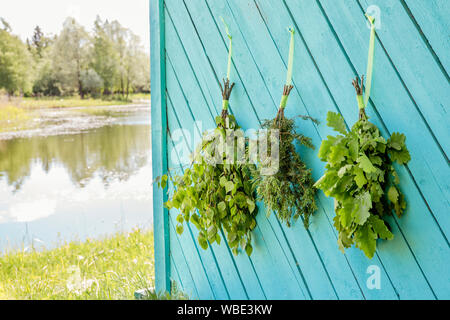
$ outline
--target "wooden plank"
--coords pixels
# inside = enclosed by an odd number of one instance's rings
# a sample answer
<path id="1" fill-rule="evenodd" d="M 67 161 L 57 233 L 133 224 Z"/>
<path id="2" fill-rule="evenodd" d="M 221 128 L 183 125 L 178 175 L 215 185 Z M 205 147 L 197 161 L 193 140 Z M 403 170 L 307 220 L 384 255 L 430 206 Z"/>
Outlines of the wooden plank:
<path id="1" fill-rule="evenodd" d="M 189 268 L 184 258 L 183 253 L 177 238 L 177 235 L 172 226 L 170 226 L 170 244 L 171 250 L 170 254 L 171 264 L 171 280 L 177 281 L 178 288 L 183 292 L 188 295 L 190 299 L 195 299 L 199 297 L 199 294 Z"/>
<path id="2" fill-rule="evenodd" d="M 151 99 L 152 107 L 151 111 L 152 129 L 152 155 L 153 177 L 160 176 L 167 172 L 166 119 L 166 102 L 165 93 L 166 89 L 165 78 L 165 50 L 164 15 L 163 0 L 150 1 L 150 21 L 151 43 L 151 83 L 152 95 Z M 167 212 L 163 205 L 165 199 L 165 195 L 155 182 L 153 185 L 153 217 L 154 239 L 155 265 L 155 286 L 157 291 L 165 292 L 170 290 L 169 229 L 169 222 Z"/>
<path id="3" fill-rule="evenodd" d="M 450 69 L 450 57 L 448 53 L 450 50 L 450 42 L 449 38 L 450 22 L 448 18 L 450 15 L 450 6 L 448 0 L 435 0 L 431 1 L 411 0 L 400 0 L 413 21 L 417 24 L 417 28 L 420 33 L 423 34 L 423 41 L 429 46 L 430 50 L 435 53 L 437 62 L 442 64 L 443 72 L 448 74 Z"/>

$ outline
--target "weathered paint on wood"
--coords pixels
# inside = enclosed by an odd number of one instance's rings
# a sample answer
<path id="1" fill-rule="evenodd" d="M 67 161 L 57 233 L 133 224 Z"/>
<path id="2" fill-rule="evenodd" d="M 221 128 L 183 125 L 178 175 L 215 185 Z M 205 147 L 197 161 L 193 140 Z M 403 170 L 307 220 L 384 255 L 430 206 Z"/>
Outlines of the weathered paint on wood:
<path id="1" fill-rule="evenodd" d="M 159 291 L 169 288 L 168 279 L 176 281 L 179 287 L 194 298 L 207 299 L 450 299 L 450 253 L 448 240 L 450 229 L 449 199 L 450 175 L 448 156 L 449 123 L 448 106 L 450 100 L 448 38 L 450 3 L 445 0 L 375 0 L 341 1 L 317 0 L 191 0 L 151 0 L 152 104 L 154 177 L 166 172 L 168 168 L 178 173 L 182 170 L 177 161 L 184 156 L 175 145 L 186 140 L 192 149 L 194 136 L 215 126 L 214 118 L 221 110 L 220 80 L 225 76 L 228 44 L 220 17 L 225 19 L 233 35 L 234 49 L 232 80 L 237 83 L 231 98 L 230 108 L 244 130 L 259 127 L 261 121 L 275 116 L 286 72 L 289 35 L 285 28 L 293 26 L 296 30 L 294 86 L 286 112 L 288 116 L 309 115 L 321 121 L 320 125 L 298 119 L 298 130 L 311 137 L 317 148 L 326 136 L 334 133 L 326 125 L 326 111 L 340 112 L 350 127 L 357 119 L 357 107 L 351 81 L 356 75 L 365 73 L 369 32 L 363 12 L 373 4 L 381 10 L 381 27 L 377 31 L 375 67 L 372 93 L 368 114 L 386 137 L 393 132 L 405 132 L 412 159 L 406 168 L 397 168 L 409 206 L 403 219 L 388 218 L 396 238 L 392 241 L 379 241 L 376 256 L 370 261 L 361 251 L 353 248 L 342 254 L 337 247 L 337 233 L 333 226 L 334 211 L 333 200 L 319 193 L 317 199 L 320 207 L 306 231 L 300 221 L 291 228 L 284 227 L 273 214 L 267 219 L 264 207 L 259 203 L 258 225 L 254 233 L 254 252 L 250 258 L 243 254 L 234 257 L 224 241 L 204 252 L 197 243 L 198 230 L 191 224 L 180 237 L 175 231 L 177 211 L 166 212 L 163 208 L 164 195 L 155 185 L 154 199 L 156 287 Z M 318 179 L 324 172 L 324 164 L 317 157 L 317 151 L 300 148 L 301 155 L 312 169 L 314 178 Z M 381 289 L 372 289 L 366 285 L 373 265 L 380 271 Z M 182 135 L 177 129 L 187 129 Z"/>
<path id="2" fill-rule="evenodd" d="M 151 96 L 152 110 L 152 155 L 153 176 L 157 177 L 167 172 L 167 138 L 166 93 L 165 34 L 165 20 L 163 0 L 150 1 L 150 21 L 151 43 L 151 77 L 152 81 L 151 85 L 152 97 Z M 157 257 L 155 263 L 155 279 L 156 287 L 163 292 L 170 290 L 170 271 L 169 254 L 170 250 L 169 245 L 169 224 L 168 213 L 163 204 L 167 197 L 160 188 L 153 187 L 154 241 L 154 250 Z"/>

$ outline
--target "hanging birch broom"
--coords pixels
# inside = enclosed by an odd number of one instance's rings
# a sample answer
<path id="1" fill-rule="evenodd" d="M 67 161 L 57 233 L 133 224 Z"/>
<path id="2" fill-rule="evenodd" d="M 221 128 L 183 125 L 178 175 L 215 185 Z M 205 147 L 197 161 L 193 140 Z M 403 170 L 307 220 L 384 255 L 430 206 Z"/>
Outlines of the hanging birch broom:
<path id="1" fill-rule="evenodd" d="M 294 29 L 290 28 L 291 37 L 287 77 L 286 83 L 283 89 L 283 93 L 278 113 L 274 119 L 265 121 L 262 126 L 264 133 L 262 139 L 271 139 L 268 135 L 275 130 L 279 131 L 278 141 L 279 151 L 279 170 L 274 174 L 266 175 L 262 174 L 262 168 L 267 164 L 260 162 L 256 174 L 255 184 L 257 188 L 258 200 L 264 201 L 269 216 L 273 210 L 277 214 L 278 218 L 290 227 L 292 221 L 296 221 L 301 216 L 303 216 L 304 225 L 308 228 L 310 216 L 314 213 L 317 208 L 315 200 L 316 189 L 313 187 L 314 183 L 311 172 L 296 151 L 296 143 L 305 146 L 309 148 L 314 149 L 311 139 L 301 134 L 297 133 L 294 119 L 289 119 L 285 117 L 284 111 L 287 105 L 288 98 L 290 93 L 293 88 L 292 83 L 292 77 L 294 57 Z M 309 119 L 315 121 L 309 117 L 301 117 L 305 120 Z"/>
<path id="2" fill-rule="evenodd" d="M 410 155 L 405 144 L 406 136 L 395 132 L 387 141 L 382 137 L 378 128 L 368 120 L 365 110 L 369 101 L 371 88 L 374 52 L 375 38 L 374 17 L 367 16 L 371 24 L 371 31 L 367 77 L 367 84 L 364 98 L 364 76 L 358 77 L 353 81 L 353 85 L 356 90 L 359 113 L 359 119 L 349 132 L 347 131 L 344 120 L 340 114 L 329 112 L 327 117 L 328 125 L 341 134 L 323 141 L 319 153 L 319 158 L 323 161 L 327 162 L 325 175 L 315 184 L 327 195 L 335 198 L 335 206 L 336 216 L 334 220 L 334 224 L 339 233 L 338 242 L 339 248 L 343 252 L 354 244 L 365 253 L 369 259 L 375 255 L 377 239 L 391 240 L 394 236 L 388 224 L 382 217 L 394 213 L 400 218 L 406 206 L 406 201 L 398 186 L 400 181 L 392 162 L 403 164 L 410 162 Z"/>
<path id="3" fill-rule="evenodd" d="M 232 60 L 232 39 L 227 26 L 224 22 L 229 40 L 229 48 L 227 77 L 221 85 L 223 105 L 221 116 L 216 117 L 216 128 L 212 140 L 210 134 L 204 133 L 202 141 L 194 153 L 194 162 L 190 169 L 185 170 L 184 175 L 170 178 L 176 190 L 166 204 L 167 209 L 175 208 L 181 211 L 177 218 L 178 225 L 176 229 L 179 234 L 183 234 L 183 223 L 193 223 L 199 230 L 198 241 L 201 247 L 206 250 L 213 242 L 221 243 L 221 229 L 226 232 L 228 243 L 234 254 L 238 254 L 240 248 L 250 256 L 253 250 L 251 243 L 252 237 L 251 232 L 256 226 L 256 217 L 258 210 L 256 204 L 254 188 L 251 182 L 251 171 L 248 164 L 239 162 L 237 154 L 241 151 L 245 154 L 245 142 L 242 150 L 237 150 L 234 145 L 234 137 L 239 136 L 237 132 L 239 128 L 233 115 L 229 114 L 229 99 L 235 84 L 230 82 L 230 76 Z M 221 137 L 225 140 L 232 138 L 232 159 L 228 156 L 217 139 Z"/>

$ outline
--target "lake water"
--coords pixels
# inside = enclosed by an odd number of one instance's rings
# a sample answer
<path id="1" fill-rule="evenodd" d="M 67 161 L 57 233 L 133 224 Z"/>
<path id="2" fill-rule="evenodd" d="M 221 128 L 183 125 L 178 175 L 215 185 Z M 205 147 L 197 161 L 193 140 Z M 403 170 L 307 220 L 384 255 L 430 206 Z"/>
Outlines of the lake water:
<path id="1" fill-rule="evenodd" d="M 52 247 L 64 241 L 99 237 L 121 231 L 129 231 L 136 227 L 147 229 L 152 227 L 152 189 L 150 107 L 145 104 L 141 105 L 114 107 L 103 107 L 84 109 L 44 110 L 38 115 L 39 125 L 31 130 L 12 134 L 0 134 L 0 252 L 7 248 Z"/>

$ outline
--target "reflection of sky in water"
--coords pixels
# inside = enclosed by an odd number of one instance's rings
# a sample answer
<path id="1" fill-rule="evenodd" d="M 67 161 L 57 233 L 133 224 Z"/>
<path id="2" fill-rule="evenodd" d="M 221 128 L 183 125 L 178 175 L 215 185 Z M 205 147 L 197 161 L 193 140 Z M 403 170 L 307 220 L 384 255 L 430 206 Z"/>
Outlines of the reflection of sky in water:
<path id="1" fill-rule="evenodd" d="M 49 163 L 42 165 L 42 154 L 34 155 L 23 167 L 28 168 L 20 178 L 20 187 L 8 180 L 4 170 L 0 177 L 0 251 L 6 247 L 30 246 L 32 242 L 37 248 L 41 245 L 50 247 L 63 240 L 94 238 L 119 231 L 128 231 L 135 227 L 149 228 L 152 224 L 151 156 L 148 142 L 139 144 L 136 140 L 149 139 L 149 127 L 142 127 L 141 131 L 130 138 L 131 142 L 125 142 L 125 146 L 116 144 L 108 146 L 107 151 L 102 149 L 104 145 L 98 143 L 99 137 L 89 137 L 93 135 L 108 135 L 112 132 L 103 130 L 72 137 L 83 140 L 83 150 L 89 150 L 85 156 L 81 157 L 75 155 L 79 150 L 72 150 L 76 159 L 73 163 L 58 155 L 54 156 Z M 122 136 L 116 138 L 125 141 L 129 132 L 117 126 Z M 99 160 L 106 153 L 112 153 L 117 150 L 116 158 L 109 157 Z M 95 168 L 90 168 L 88 164 L 83 171 L 83 164 L 95 163 Z M 69 136 L 57 138 L 70 143 Z M 74 177 L 74 172 L 81 174 Z"/>

